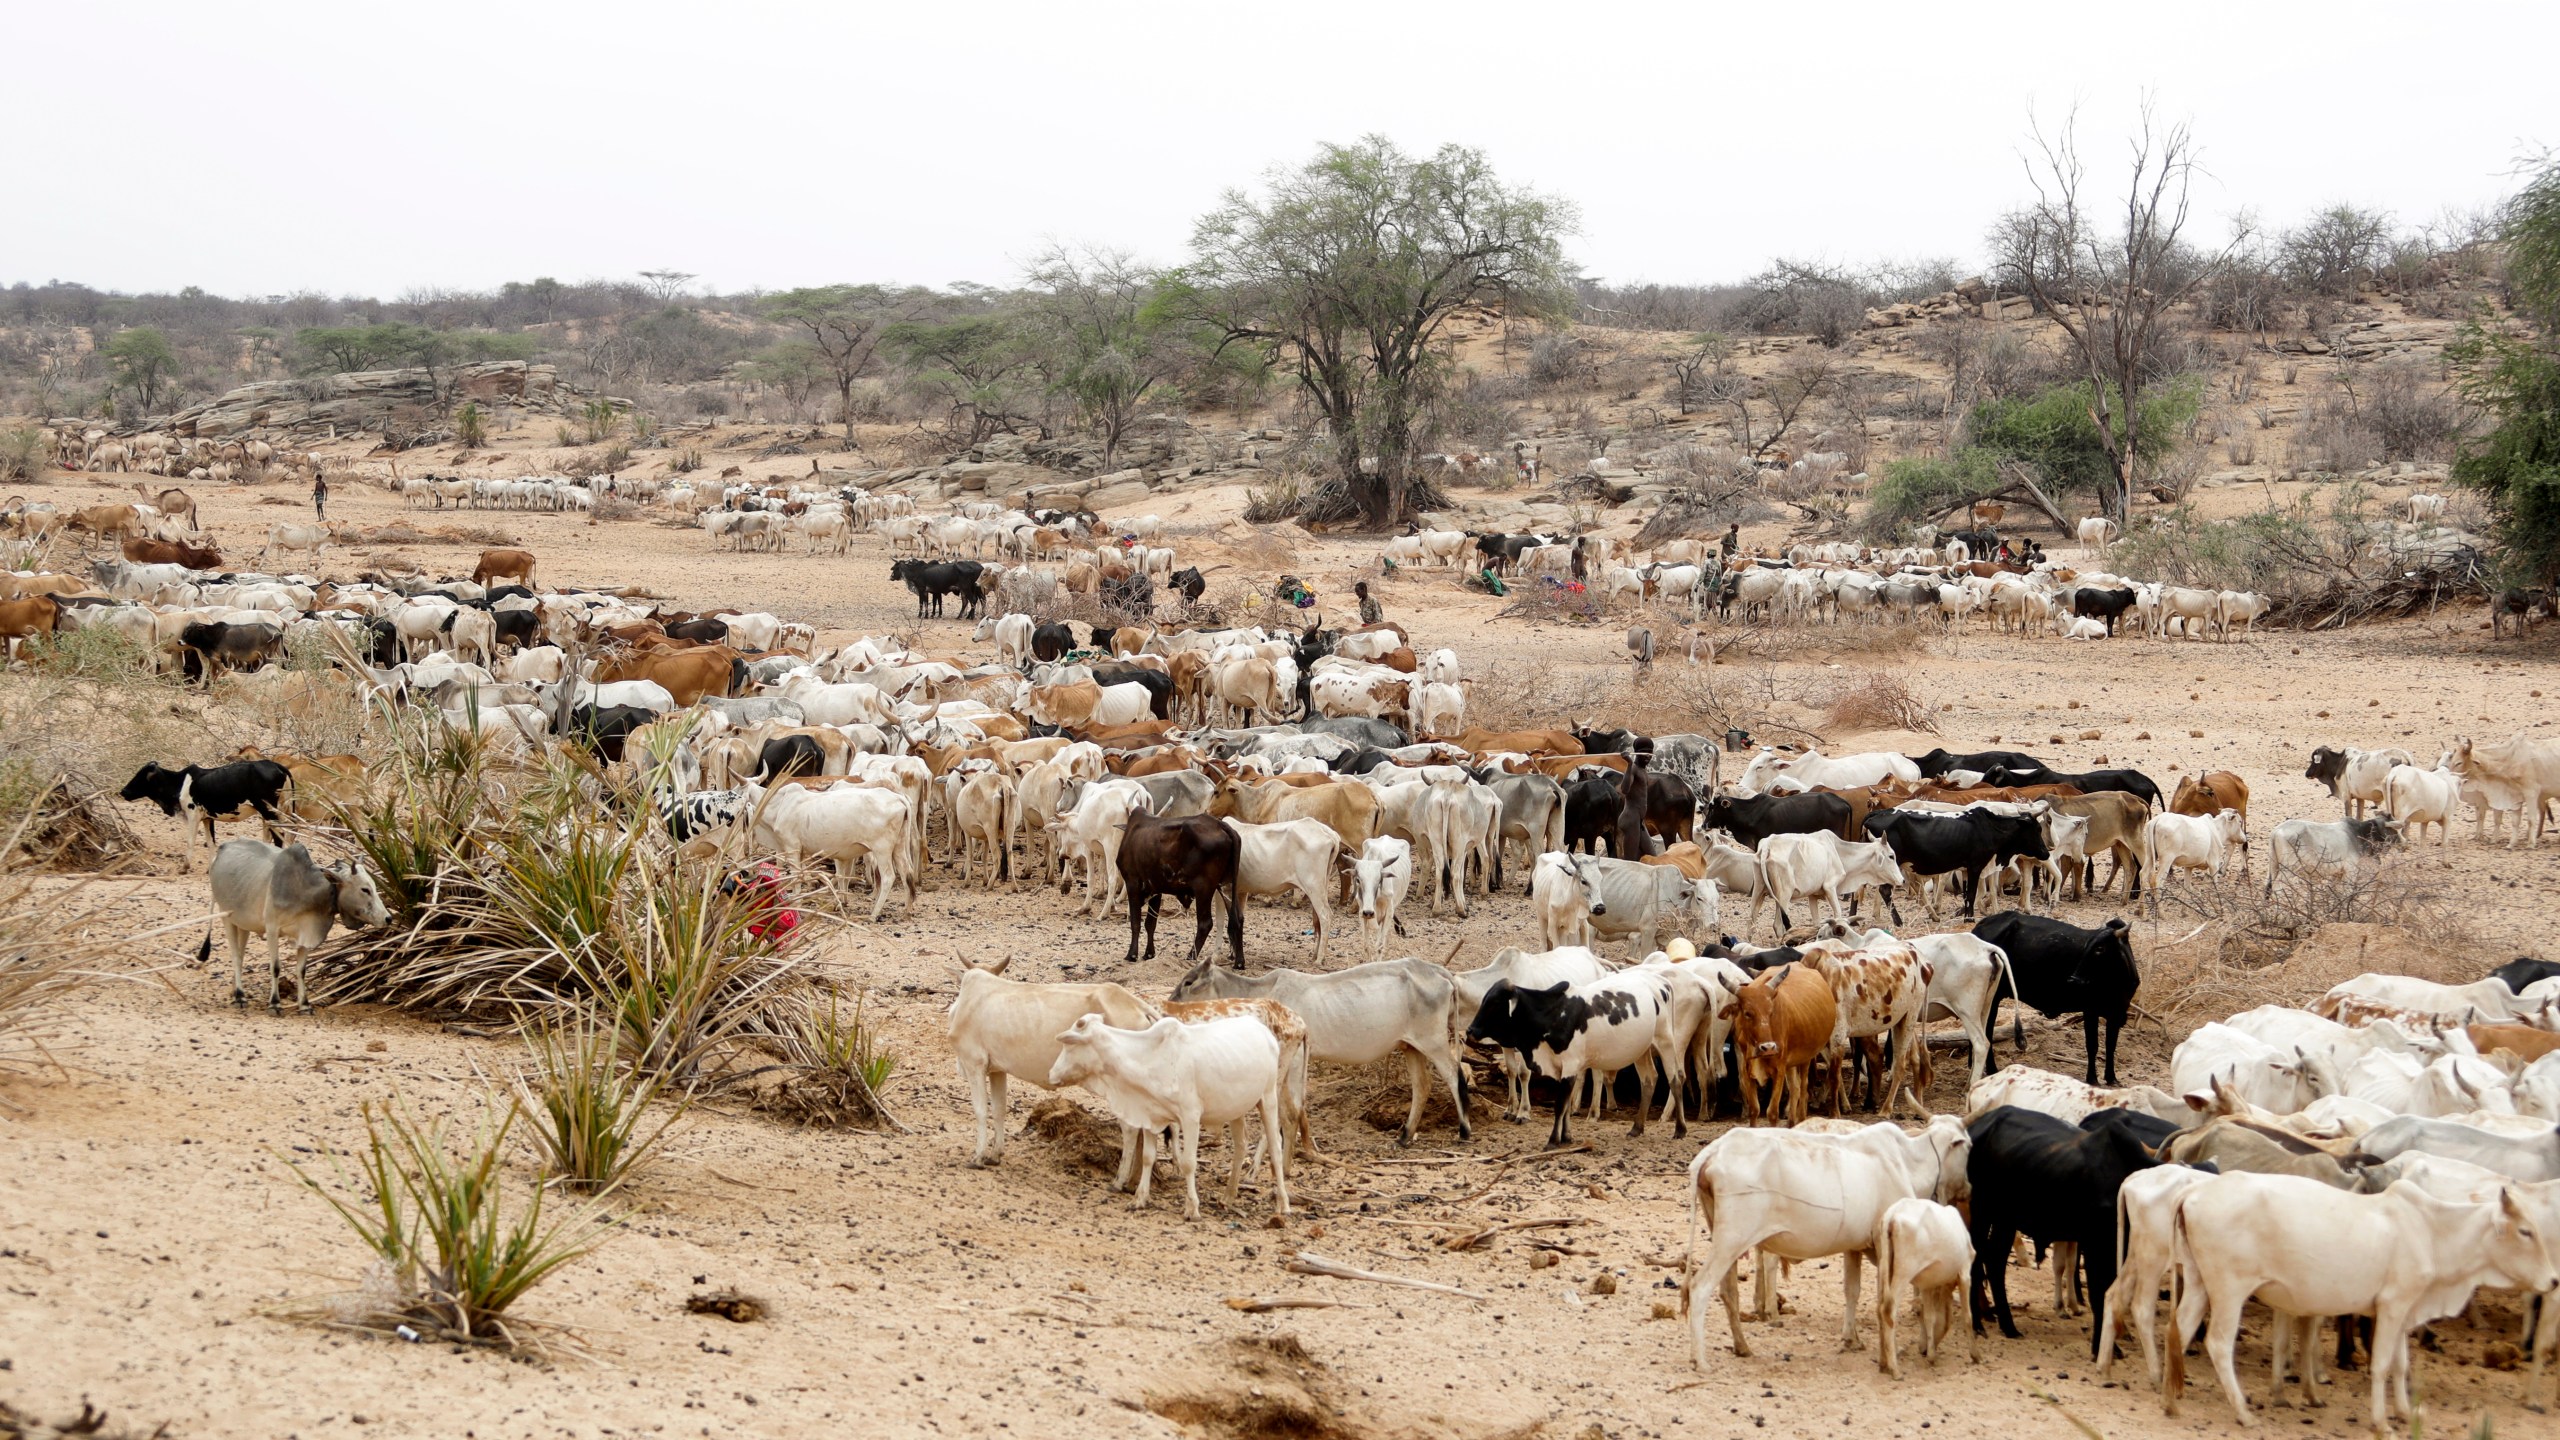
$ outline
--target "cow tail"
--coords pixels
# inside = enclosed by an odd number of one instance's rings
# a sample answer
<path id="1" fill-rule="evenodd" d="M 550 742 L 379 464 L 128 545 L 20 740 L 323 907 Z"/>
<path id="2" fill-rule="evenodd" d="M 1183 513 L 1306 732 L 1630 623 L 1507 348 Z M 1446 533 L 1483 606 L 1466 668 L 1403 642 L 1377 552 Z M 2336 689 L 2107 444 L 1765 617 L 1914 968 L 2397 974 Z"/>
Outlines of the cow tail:
<path id="1" fill-rule="evenodd" d="M 2185 1382 L 2185 1357 L 2188 1335 L 2181 1315 L 2186 1287 L 2185 1274 L 2189 1253 L 2183 1196 L 2175 1202 L 2168 1287 L 2169 1332 L 2166 1343 L 2167 1355 L 2163 1386 L 2164 1409 L 2172 1417 L 2178 1413 Z"/>
<path id="2" fill-rule="evenodd" d="M 209 963 L 212 932 L 210 926 L 202 937 L 196 957 L 196 964 L 200 967 Z"/>

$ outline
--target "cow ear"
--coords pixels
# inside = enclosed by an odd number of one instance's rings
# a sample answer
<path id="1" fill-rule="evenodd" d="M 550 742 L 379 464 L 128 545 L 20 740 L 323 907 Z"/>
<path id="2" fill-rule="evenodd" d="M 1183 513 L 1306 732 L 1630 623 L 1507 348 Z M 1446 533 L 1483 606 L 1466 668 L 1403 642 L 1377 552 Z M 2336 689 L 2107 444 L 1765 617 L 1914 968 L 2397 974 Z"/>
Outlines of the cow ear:
<path id="1" fill-rule="evenodd" d="M 1729 1020 L 1737 1016 L 1741 1008 L 1739 1000 L 1726 1002 L 1717 1012 L 1718 1018 Z"/>

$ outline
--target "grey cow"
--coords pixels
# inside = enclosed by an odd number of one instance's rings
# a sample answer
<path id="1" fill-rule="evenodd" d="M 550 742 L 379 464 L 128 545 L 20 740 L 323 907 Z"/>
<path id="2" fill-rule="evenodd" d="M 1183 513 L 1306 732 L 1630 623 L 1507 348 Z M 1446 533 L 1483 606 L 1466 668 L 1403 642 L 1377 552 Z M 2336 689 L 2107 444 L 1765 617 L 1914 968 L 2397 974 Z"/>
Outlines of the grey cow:
<path id="1" fill-rule="evenodd" d="M 308 959 L 310 949 L 323 942 L 336 921 L 357 929 L 385 923 L 389 916 L 368 873 L 343 861 L 323 866 L 299 843 L 281 848 L 256 839 L 234 839 L 220 846 L 208 871 L 212 894 L 226 926 L 234 969 L 233 1002 L 246 1005 L 241 979 L 248 935 L 265 934 L 270 954 L 270 1012 L 280 1013 L 281 947 L 289 937 L 299 957 L 298 984 L 301 1011 L 309 1014 Z M 199 965 L 209 960 L 213 932 L 208 929 L 197 955 Z"/>

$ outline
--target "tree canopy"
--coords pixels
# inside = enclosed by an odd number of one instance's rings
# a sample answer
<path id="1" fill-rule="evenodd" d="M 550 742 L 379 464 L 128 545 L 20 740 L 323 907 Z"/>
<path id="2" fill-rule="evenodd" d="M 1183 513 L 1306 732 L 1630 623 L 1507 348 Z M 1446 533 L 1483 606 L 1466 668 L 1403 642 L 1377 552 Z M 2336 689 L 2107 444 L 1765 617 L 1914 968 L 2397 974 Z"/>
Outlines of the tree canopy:
<path id="1" fill-rule="evenodd" d="M 158 410 L 159 398 L 180 367 L 178 354 L 164 333 L 153 327 L 133 327 L 120 332 L 102 347 L 118 385 L 127 390 L 144 414 Z"/>
<path id="2" fill-rule="evenodd" d="M 2452 469 L 2456 481 L 2482 490 L 2499 518 L 2514 563 L 2531 578 L 2548 582 L 2560 568 L 2560 158 L 2545 156 L 2536 175 L 2507 207 L 2502 233 L 2507 249 L 2507 288 L 2522 328 L 2498 327 L 2476 318 L 2450 351 L 2467 398 L 2496 420 L 2495 426 L 2465 448 Z"/>
<path id="3" fill-rule="evenodd" d="M 1447 145 L 1428 158 L 1410 156 L 1380 136 L 1349 145 L 1325 145 L 1309 163 L 1274 174 L 1260 193 L 1231 192 L 1195 225 L 1192 264 L 1181 278 L 1196 314 L 1219 331 L 1226 345 L 1255 346 L 1297 383 L 1331 427 L 1336 470 L 1364 523 L 1380 528 L 1399 523 L 1413 513 L 1414 424 L 1440 373 L 1435 345 L 1450 317 L 1468 306 L 1497 305 L 1517 314 L 1558 312 L 1570 294 L 1561 240 L 1577 220 L 1571 203 L 1504 184 L 1479 150 Z"/>

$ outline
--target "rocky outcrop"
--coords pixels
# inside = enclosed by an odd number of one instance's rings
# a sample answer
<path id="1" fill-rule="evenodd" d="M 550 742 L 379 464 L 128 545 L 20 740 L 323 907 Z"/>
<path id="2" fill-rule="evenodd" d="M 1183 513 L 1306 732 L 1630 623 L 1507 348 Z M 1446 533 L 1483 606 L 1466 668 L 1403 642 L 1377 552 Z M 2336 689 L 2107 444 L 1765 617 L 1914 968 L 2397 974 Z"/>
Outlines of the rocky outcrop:
<path id="1" fill-rule="evenodd" d="M 340 433 L 380 431 L 402 413 L 441 412 L 467 401 L 540 413 L 557 413 L 591 397 L 561 381 L 555 365 L 511 361 L 474 364 L 436 372 L 418 368 L 347 373 L 244 385 L 210 401 L 173 414 L 154 428 L 185 436 L 218 437 L 254 430 L 301 431 L 332 429 Z"/>

